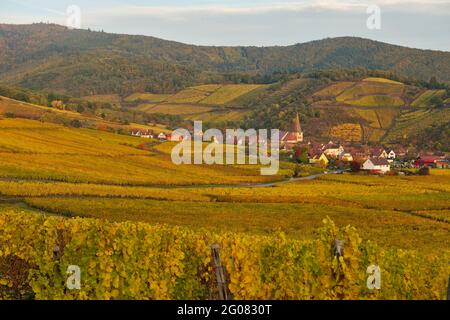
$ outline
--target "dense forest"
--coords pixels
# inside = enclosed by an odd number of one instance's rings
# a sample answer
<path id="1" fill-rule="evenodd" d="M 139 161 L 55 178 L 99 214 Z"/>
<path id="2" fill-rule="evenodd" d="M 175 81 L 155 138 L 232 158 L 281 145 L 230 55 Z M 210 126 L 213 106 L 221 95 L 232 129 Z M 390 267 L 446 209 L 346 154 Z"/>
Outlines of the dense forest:
<path id="1" fill-rule="evenodd" d="M 412 49 L 369 40 L 349 37 L 328 39 L 284 47 L 217 47 L 195 46 L 144 36 L 121 35 L 85 30 L 70 30 L 62 26 L 46 24 L 20 25 L 0 25 L 0 81 L 36 90 L 52 91 L 77 96 L 96 94 L 115 93 L 125 95 L 134 92 L 143 91 L 163 93 L 172 93 L 188 86 L 207 83 L 270 83 L 276 81 L 280 74 L 299 73 L 313 73 L 321 70 L 338 69 L 355 69 L 360 68 L 385 71 L 420 81 L 427 81 L 434 76 L 438 82 L 450 82 L 450 53 L 446 52 Z"/>

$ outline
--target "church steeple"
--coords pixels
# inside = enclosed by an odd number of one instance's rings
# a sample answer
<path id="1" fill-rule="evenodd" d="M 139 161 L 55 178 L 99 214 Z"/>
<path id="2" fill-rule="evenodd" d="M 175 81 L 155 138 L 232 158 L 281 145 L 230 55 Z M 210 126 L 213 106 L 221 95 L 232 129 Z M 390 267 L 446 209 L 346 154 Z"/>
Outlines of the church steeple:
<path id="1" fill-rule="evenodd" d="M 296 116 L 293 122 L 293 126 L 292 131 L 296 133 L 302 133 L 302 130 L 300 120 L 299 113 L 297 112 Z"/>

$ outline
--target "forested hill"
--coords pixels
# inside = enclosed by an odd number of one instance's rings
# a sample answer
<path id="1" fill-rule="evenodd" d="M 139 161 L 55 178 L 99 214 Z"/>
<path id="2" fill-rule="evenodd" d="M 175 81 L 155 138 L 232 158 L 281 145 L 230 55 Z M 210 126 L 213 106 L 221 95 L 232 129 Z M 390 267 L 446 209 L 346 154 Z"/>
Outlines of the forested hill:
<path id="1" fill-rule="evenodd" d="M 174 92 L 187 86 L 201 83 L 231 81 L 254 81 L 252 77 L 268 75 L 278 72 L 309 72 L 318 70 L 342 68 L 349 69 L 360 68 L 389 71 L 400 75 L 428 81 L 433 76 L 443 82 L 450 82 L 450 53 L 407 48 L 364 39 L 347 37 L 328 39 L 284 47 L 218 47 L 196 46 L 158 39 L 153 37 L 111 34 L 86 30 L 70 30 L 62 26 L 48 24 L 14 25 L 0 24 L 0 81 L 37 90 L 48 90 L 75 95 L 114 93 L 125 94 L 138 91 Z"/>

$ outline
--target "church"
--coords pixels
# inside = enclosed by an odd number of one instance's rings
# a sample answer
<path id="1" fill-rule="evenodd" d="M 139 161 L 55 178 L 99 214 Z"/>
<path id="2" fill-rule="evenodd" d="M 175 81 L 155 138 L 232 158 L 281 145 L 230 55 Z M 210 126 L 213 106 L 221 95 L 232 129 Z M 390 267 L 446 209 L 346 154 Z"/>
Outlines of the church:
<path id="1" fill-rule="evenodd" d="M 281 131 L 280 134 L 280 146 L 289 149 L 296 145 L 297 144 L 303 142 L 304 138 L 303 132 L 301 127 L 300 118 L 299 114 L 297 113 L 295 118 L 293 120 L 292 125 L 290 129 L 290 131 Z"/>

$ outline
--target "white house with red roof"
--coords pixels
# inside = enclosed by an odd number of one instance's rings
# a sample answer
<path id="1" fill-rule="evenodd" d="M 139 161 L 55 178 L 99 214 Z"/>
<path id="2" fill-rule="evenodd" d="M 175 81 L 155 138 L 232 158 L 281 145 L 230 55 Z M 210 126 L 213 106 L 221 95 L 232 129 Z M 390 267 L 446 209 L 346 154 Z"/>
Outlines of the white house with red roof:
<path id="1" fill-rule="evenodd" d="M 362 166 L 362 169 L 365 170 L 370 171 L 374 173 L 383 173 L 383 174 L 388 172 L 391 170 L 390 165 L 386 158 L 382 157 L 377 157 L 379 158 L 370 158 L 365 161 Z"/>

